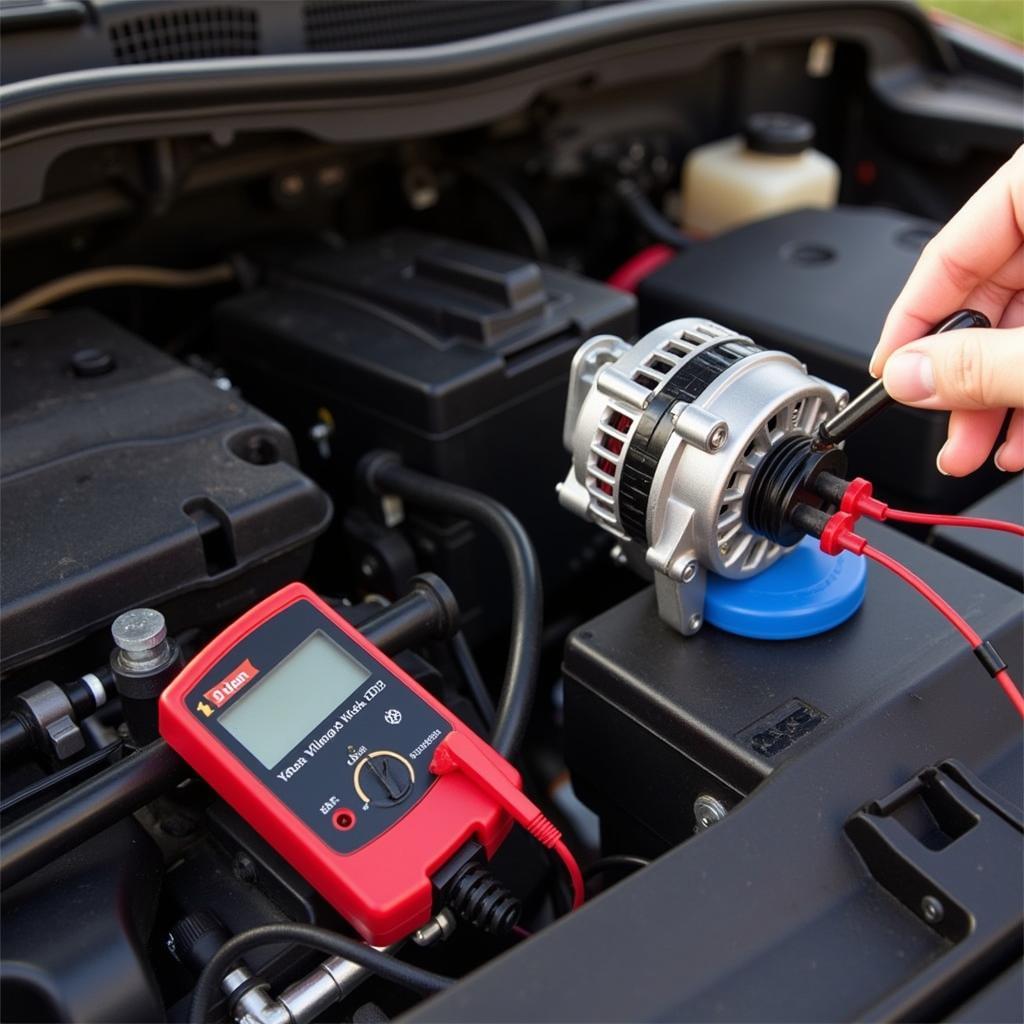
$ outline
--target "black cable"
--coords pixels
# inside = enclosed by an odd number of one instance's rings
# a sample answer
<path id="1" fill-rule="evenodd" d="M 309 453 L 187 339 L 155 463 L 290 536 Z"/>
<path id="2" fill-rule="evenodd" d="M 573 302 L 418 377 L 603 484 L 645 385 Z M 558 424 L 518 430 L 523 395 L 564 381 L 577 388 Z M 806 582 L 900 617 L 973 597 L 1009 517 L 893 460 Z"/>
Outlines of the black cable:
<path id="1" fill-rule="evenodd" d="M 503 549 L 509 564 L 513 594 L 509 657 L 490 744 L 503 756 L 513 760 L 528 722 L 536 689 L 542 635 L 543 599 L 539 565 L 532 543 L 518 519 L 501 503 L 474 490 L 444 481 L 405 467 L 394 453 L 376 452 L 365 457 L 361 465 L 361 472 L 369 488 L 378 495 L 393 494 L 415 505 L 452 514 L 469 520 L 493 533 Z"/>
<path id="2" fill-rule="evenodd" d="M 647 196 L 633 180 L 623 179 L 616 183 L 615 192 L 636 224 L 658 242 L 679 250 L 689 248 L 694 241 L 664 217 Z"/>
<path id="3" fill-rule="evenodd" d="M 493 701 L 479 670 L 471 649 L 463 633 L 459 631 L 452 636 L 450 644 L 452 654 L 483 722 L 488 729 L 492 729 L 495 723 L 496 711 Z"/>
<path id="4" fill-rule="evenodd" d="M 635 855 L 617 854 L 600 858 L 582 869 L 582 874 L 585 882 L 589 882 L 594 878 L 610 871 L 626 871 L 630 873 L 648 866 L 651 861 Z"/>
<path id="5" fill-rule="evenodd" d="M 550 255 L 550 246 L 542 223 L 534 210 L 520 193 L 511 185 L 498 175 L 471 164 L 462 164 L 458 166 L 462 174 L 476 182 L 502 202 L 514 216 L 529 244 L 533 256 L 537 261 L 546 262 Z"/>
<path id="6" fill-rule="evenodd" d="M 244 953 L 259 947 L 288 942 L 296 943 L 325 954 L 341 957 L 376 973 L 379 977 L 421 993 L 431 993 L 443 990 L 452 984 L 452 979 L 403 962 L 360 941 L 319 927 L 302 923 L 276 923 L 253 928 L 236 935 L 223 945 L 207 964 L 197 981 L 190 1004 L 189 1020 L 197 1024 L 206 1024 L 224 977 Z"/>
<path id="7" fill-rule="evenodd" d="M 121 740 L 117 740 L 110 744 L 50 775 L 21 789 L 0 803 L 0 815 L 6 814 L 17 806 L 50 790 L 59 787 L 105 761 L 123 745 Z"/>

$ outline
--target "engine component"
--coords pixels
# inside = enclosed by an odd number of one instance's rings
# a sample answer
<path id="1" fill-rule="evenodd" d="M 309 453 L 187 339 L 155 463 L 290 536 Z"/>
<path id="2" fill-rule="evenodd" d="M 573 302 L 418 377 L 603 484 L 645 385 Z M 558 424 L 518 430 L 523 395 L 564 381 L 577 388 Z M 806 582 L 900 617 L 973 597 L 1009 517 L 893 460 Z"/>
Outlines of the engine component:
<path id="1" fill-rule="evenodd" d="M 682 311 L 720 321 L 756 339 L 760 344 L 794 354 L 811 372 L 858 395 L 869 382 L 866 370 L 885 318 L 924 245 L 938 227 L 932 222 L 889 210 L 841 207 L 831 210 L 803 210 L 751 224 L 705 242 L 652 273 L 637 287 L 642 330 L 650 330 Z M 950 509 L 962 508 L 1001 482 L 999 473 L 990 467 L 961 480 L 935 473 L 933 462 L 946 438 L 947 414 L 897 406 L 852 436 L 845 450 L 853 463 L 899 505 L 923 504 Z"/>
<path id="2" fill-rule="evenodd" d="M 702 624 L 707 571 L 734 579 L 748 578 L 771 566 L 800 535 L 767 536 L 761 521 L 778 496 L 766 501 L 755 486 L 762 464 L 780 459 L 795 446 L 808 447 L 820 423 L 847 401 L 845 392 L 811 376 L 793 356 L 763 350 L 743 336 L 706 320 L 691 318 L 664 324 L 632 346 L 613 336 L 598 336 L 581 347 L 574 360 L 562 440 L 574 459 L 569 473 L 558 489 L 561 505 L 619 537 L 635 565 L 653 570 L 660 616 L 685 636 L 698 632 Z M 840 451 L 821 453 L 822 466 L 845 465 Z"/>
<path id="3" fill-rule="evenodd" d="M 592 532 L 557 513 L 546 482 L 559 473 L 557 447 L 566 381 L 573 353 L 584 339 L 603 330 L 633 336 L 635 300 L 618 290 L 514 256 L 427 235 L 402 232 L 336 249 L 311 244 L 269 247 L 252 254 L 268 285 L 220 304 L 215 330 L 232 374 L 254 401 L 287 424 L 308 447 L 310 467 L 323 466 L 322 484 L 330 487 L 340 507 L 349 502 L 354 465 L 362 453 L 378 447 L 399 451 L 409 467 L 480 491 L 502 502 L 520 519 L 535 544 L 549 591 L 565 582 L 592 542 Z M 435 516 L 418 516 L 411 525 L 424 563 L 446 579 L 458 595 L 469 624 L 487 613 L 495 630 L 502 628 L 506 574 L 497 551 L 466 526 Z"/>
<path id="4" fill-rule="evenodd" d="M 163 1006 L 147 953 L 147 943 L 157 915 L 163 868 L 160 850 L 138 822 L 128 815 L 78 846 L 69 854 L 46 863 L 36 875 L 17 884 L 6 878 L 2 902 L 3 926 L 0 996 L 6 1021 L 126 1022 L 166 1020 Z"/>
<path id="5" fill-rule="evenodd" d="M 982 685 L 969 650 L 952 630 L 936 635 L 936 613 L 924 602 L 908 597 L 904 583 L 879 566 L 868 566 L 871 597 L 853 617 L 822 639 L 793 640 L 781 645 L 742 639 L 711 628 L 683 643 L 653 615 L 656 599 L 650 587 L 581 627 L 570 638 L 564 659 L 566 752 L 575 790 L 602 818 L 602 836 L 609 851 L 657 855 L 703 828 L 712 802 L 729 812 L 781 766 L 809 755 L 820 744 L 836 743 L 837 733 L 911 694 L 944 715 L 946 703 L 930 693 L 935 686 L 969 689 L 963 700 L 985 706 L 986 743 L 999 750 L 1012 734 L 1013 718 L 998 687 Z M 863 524 L 864 534 L 936 585 L 950 602 L 972 607 L 972 621 L 983 623 L 995 642 L 1013 652 L 1014 672 L 1021 667 L 1020 632 L 1024 619 L 1019 594 L 886 526 Z M 1007 795 L 1016 802 L 1021 784 L 1018 746 L 1006 764 Z M 907 638 L 930 637 L 927 657 L 907 658 Z M 616 754 L 613 766 L 595 736 L 616 736 Z M 847 765 L 851 791 L 857 792 L 857 766 Z"/>
<path id="6" fill-rule="evenodd" d="M 91 311 L 71 311 L 5 328 L 3 342 L 2 497 L 2 665 L 5 670 L 43 657 L 106 626 L 127 607 L 158 604 L 174 632 L 239 610 L 257 596 L 301 574 L 309 562 L 312 542 L 330 522 L 331 505 L 325 494 L 295 468 L 294 446 L 286 430 L 236 397 Z M 39 512 L 53 509 L 57 519 Z"/>
<path id="7" fill-rule="evenodd" d="M 157 702 L 160 695 L 177 673 L 182 664 L 180 648 L 174 638 L 168 638 L 164 617 L 154 609 L 140 608 L 127 611 L 114 620 L 111 631 L 116 646 L 110 657 L 110 668 L 131 737 L 139 746 L 152 742 L 159 737 Z"/>
<path id="8" fill-rule="evenodd" d="M 68 683 L 56 684 L 47 681 L 20 693 L 14 702 L 11 713 L 0 720 L 0 756 L 8 766 L 30 751 L 47 754 L 60 760 L 81 750 L 79 723 L 106 703 L 113 682 L 108 669 L 104 667 L 95 673 L 88 673 Z M 63 697 L 54 694 L 50 687 L 56 687 Z"/>

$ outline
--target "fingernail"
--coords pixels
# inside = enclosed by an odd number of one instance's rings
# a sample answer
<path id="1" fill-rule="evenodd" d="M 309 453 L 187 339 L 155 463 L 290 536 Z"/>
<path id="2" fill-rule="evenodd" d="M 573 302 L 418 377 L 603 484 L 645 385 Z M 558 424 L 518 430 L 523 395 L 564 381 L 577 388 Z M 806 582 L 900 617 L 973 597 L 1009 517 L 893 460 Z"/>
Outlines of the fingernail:
<path id="1" fill-rule="evenodd" d="M 880 370 L 877 368 L 878 354 L 877 346 L 870 358 L 868 371 L 871 377 L 877 379 L 880 375 Z"/>
<path id="2" fill-rule="evenodd" d="M 948 441 L 940 450 L 936 458 L 936 467 L 942 476 L 947 476 L 951 475 L 942 467 L 942 459 L 945 451 L 948 446 Z"/>
<path id="3" fill-rule="evenodd" d="M 1000 458 L 1006 447 L 1004 443 L 996 452 L 993 459 L 995 465 L 997 469 L 1003 472 L 1009 472 L 1009 470 L 1001 463 Z"/>
<path id="4" fill-rule="evenodd" d="M 886 365 L 886 389 L 892 397 L 900 401 L 909 402 L 922 401 L 935 395 L 934 373 L 931 359 L 926 355 L 916 352 L 898 352 L 891 357 Z"/>

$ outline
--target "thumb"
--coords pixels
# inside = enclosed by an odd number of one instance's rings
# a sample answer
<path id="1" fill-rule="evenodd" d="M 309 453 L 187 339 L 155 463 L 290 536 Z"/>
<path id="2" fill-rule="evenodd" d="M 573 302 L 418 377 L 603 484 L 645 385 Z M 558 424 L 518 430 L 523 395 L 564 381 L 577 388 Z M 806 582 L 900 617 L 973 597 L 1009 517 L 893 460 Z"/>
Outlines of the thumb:
<path id="1" fill-rule="evenodd" d="M 927 409 L 991 409 L 1024 407 L 1024 328 L 1007 329 L 964 329 L 921 339 L 896 350 L 886 362 L 883 375 L 886 390 L 895 399 L 905 404 Z"/>

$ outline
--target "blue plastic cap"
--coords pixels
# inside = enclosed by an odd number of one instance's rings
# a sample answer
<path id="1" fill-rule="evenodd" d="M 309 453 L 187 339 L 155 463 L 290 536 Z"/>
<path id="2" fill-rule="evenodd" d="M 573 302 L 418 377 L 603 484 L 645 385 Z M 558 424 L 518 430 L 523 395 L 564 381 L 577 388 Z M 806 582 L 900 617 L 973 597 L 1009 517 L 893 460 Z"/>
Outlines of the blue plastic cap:
<path id="1" fill-rule="evenodd" d="M 726 632 L 753 639 L 776 640 L 797 639 L 821 634 L 845 622 L 859 609 L 865 597 L 867 572 L 864 558 L 845 552 L 834 558 L 821 551 L 816 540 L 808 536 L 791 552 L 759 575 L 743 580 L 734 580 L 708 573 L 704 618 L 706 622 Z"/>

